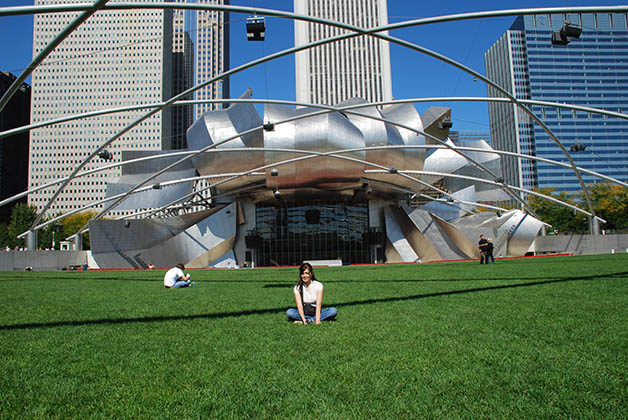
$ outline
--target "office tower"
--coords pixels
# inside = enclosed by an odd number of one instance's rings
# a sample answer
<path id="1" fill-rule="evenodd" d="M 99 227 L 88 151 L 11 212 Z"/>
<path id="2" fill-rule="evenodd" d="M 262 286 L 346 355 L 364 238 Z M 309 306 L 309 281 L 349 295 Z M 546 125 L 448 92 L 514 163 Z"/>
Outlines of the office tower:
<path id="1" fill-rule="evenodd" d="M 518 17 L 512 26 L 485 54 L 486 76 L 519 99 L 530 99 L 590 107 L 623 113 L 628 107 L 628 19 L 626 14 L 574 14 L 533 15 Z M 544 121 L 568 150 L 576 144 L 583 144 L 586 150 L 571 152 L 571 156 L 578 166 L 596 171 L 624 181 L 628 180 L 628 121 L 592 113 L 548 106 L 531 106 L 532 111 Z M 567 163 L 567 159 L 542 128 L 512 104 L 489 104 L 492 143 L 498 149 L 534 155 Z M 581 188 L 572 170 L 541 162 L 535 163 L 529 160 L 504 157 L 503 161 L 505 182 L 526 188 L 539 187 L 544 188 L 555 187 L 558 191 L 577 192 Z M 578 39 L 573 38 L 567 45 L 552 45 L 552 32 L 561 29 L 566 22 L 581 27 L 583 32 Z M 502 97 L 494 88 L 488 87 L 488 97 Z M 582 173 L 583 181 L 590 183 L 600 179 Z"/>
<path id="2" fill-rule="evenodd" d="M 29 136 L 27 132 L 10 136 L 0 139 L 0 200 L 11 197 L 26 190 L 28 178 L 28 160 Z M 31 88 L 27 83 L 23 83 L 0 113 L 0 132 L 27 125 L 30 121 Z M 18 78 L 14 75 L 7 72 L 0 72 L 0 98 Z M 0 208 L 0 223 L 9 223 L 13 207 L 18 202 L 26 202 L 24 198 Z"/>
<path id="3" fill-rule="evenodd" d="M 31 122 L 35 123 L 98 110 L 161 102 L 172 96 L 172 11 L 157 9 L 98 11 L 65 39 L 32 74 L 32 95 Z M 48 183 L 68 175 L 91 153 L 129 124 L 146 114 L 147 109 L 90 117 L 31 130 L 30 149 L 29 188 Z M 171 148 L 171 110 L 167 109 L 152 116 L 128 131 L 107 148 L 114 158 L 110 161 L 95 157 L 84 167 L 87 171 L 120 160 L 121 150 L 158 150 Z M 80 209 L 88 204 L 105 197 L 106 183 L 120 175 L 120 168 L 113 168 L 73 180 L 57 198 L 50 208 L 52 214 Z M 79 14 L 73 13 L 35 14 L 34 21 L 33 54 L 37 54 Z M 41 210 L 56 191 L 54 187 L 29 194 L 29 202 Z M 36 0 L 35 5 L 71 3 L 75 0 Z"/>
<path id="4" fill-rule="evenodd" d="M 173 59 L 174 77 L 173 94 L 177 94 L 199 84 L 208 81 L 229 69 L 229 13 L 213 10 L 200 10 L 196 11 L 174 10 Z M 187 129 L 205 112 L 227 107 L 227 103 L 201 103 L 203 104 L 177 106 L 173 108 L 173 148 L 180 149 L 188 147 L 186 136 Z M 229 98 L 229 77 L 214 82 L 210 85 L 196 91 L 184 99 L 207 100 L 212 100 Z M 175 0 L 176 2 L 212 5 L 228 5 L 230 0 Z M 198 186 L 201 195 L 209 198 L 210 194 L 208 181 L 200 181 Z"/>
<path id="5" fill-rule="evenodd" d="M 296 76 L 296 100 L 302 102 L 333 105 L 353 97 L 361 97 L 371 102 L 392 100 L 392 87 L 390 65 L 390 55 L 388 43 L 369 36 L 361 36 L 321 46 L 297 53 L 295 58 Z M 294 0 L 295 13 L 328 19 L 366 28 L 381 26 L 388 23 L 386 0 Z M 346 31 L 333 27 L 300 21 L 295 21 L 295 45 L 302 45 L 339 35 Z"/>
<path id="6" fill-rule="evenodd" d="M 225 71 L 229 69 L 229 36 L 228 13 L 210 10 L 194 11 L 182 9 L 173 10 L 173 94 L 175 95 L 203 82 L 207 81 Z M 222 108 L 223 104 L 180 105 L 173 108 L 173 149 L 187 148 L 186 130 L 192 125 L 193 121 L 206 111 Z M 216 82 L 197 91 L 184 99 L 190 100 L 195 98 L 201 100 L 223 99 L 229 97 L 229 78 Z M 173 0 L 174 2 L 216 5 L 229 5 L 229 0 Z"/>
<path id="7" fill-rule="evenodd" d="M 224 12 L 209 10 L 196 12 L 195 45 L 195 68 L 196 72 L 195 79 L 196 85 L 211 79 L 229 69 L 229 14 Z M 229 79 L 227 78 L 216 82 L 196 92 L 194 97 L 198 100 L 208 100 L 229 98 Z M 198 104 L 195 109 L 195 120 L 204 112 L 221 108 L 223 104 Z M 229 0 L 196 0 L 195 3 L 202 4 L 229 5 Z"/>
<path id="8" fill-rule="evenodd" d="M 449 138 L 455 143 L 459 141 L 478 141 L 483 140 L 490 144 L 490 132 L 486 131 L 474 130 L 465 130 L 461 131 L 451 130 L 449 132 Z"/>
<path id="9" fill-rule="evenodd" d="M 194 47 L 190 35 L 185 27 L 185 10 L 173 10 L 173 80 L 172 84 L 173 88 L 173 96 L 192 88 L 194 80 Z M 183 149 L 187 148 L 186 132 L 193 122 L 193 105 L 177 105 L 172 108 L 173 130 L 172 149 Z M 193 94 L 182 99 L 188 100 L 193 98 Z"/>

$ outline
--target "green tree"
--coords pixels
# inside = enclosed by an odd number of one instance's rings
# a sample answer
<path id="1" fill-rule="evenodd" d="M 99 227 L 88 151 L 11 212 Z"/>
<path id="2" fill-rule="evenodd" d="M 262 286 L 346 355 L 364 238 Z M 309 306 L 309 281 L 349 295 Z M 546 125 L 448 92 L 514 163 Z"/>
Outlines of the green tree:
<path id="1" fill-rule="evenodd" d="M 60 223 L 51 223 L 38 231 L 38 244 L 39 248 L 44 249 L 49 249 L 52 247 L 53 239 L 55 244 L 54 249 L 58 250 L 60 249 L 59 242 L 64 238 Z M 45 222 L 56 216 L 45 218 Z"/>
<path id="2" fill-rule="evenodd" d="M 601 229 L 612 230 L 628 230 L 628 189 L 619 185 L 606 183 L 597 183 L 589 186 L 590 195 L 594 205 L 594 209 L 597 216 L 607 221 L 605 224 L 601 225 Z"/>
<path id="3" fill-rule="evenodd" d="M 50 249 L 52 241 L 52 230 L 49 225 L 37 231 L 38 247 L 41 249 Z"/>
<path id="4" fill-rule="evenodd" d="M 40 249 L 50 249 L 54 239 L 54 249 L 59 250 L 61 241 L 70 236 L 74 235 L 97 214 L 92 211 L 70 215 L 55 223 L 52 223 L 38 230 L 37 235 L 37 244 Z M 11 249 L 25 246 L 25 239 L 18 239 L 17 236 L 30 229 L 37 216 L 37 208 L 23 203 L 19 203 L 13 209 L 11 217 L 11 221 L 9 225 L 0 224 L 0 246 L 8 245 Z M 83 234 L 83 249 L 90 249 L 89 234 Z M 62 215 L 59 213 L 53 216 L 44 218 L 42 223 Z"/>
<path id="5" fill-rule="evenodd" d="M 559 233 L 579 233 L 586 232 L 588 228 L 588 218 L 581 213 L 575 211 L 570 208 L 540 197 L 530 195 L 528 199 L 528 203 L 542 221 L 551 225 L 553 229 Z M 534 190 L 546 195 L 551 195 L 562 201 L 572 205 L 580 207 L 567 193 L 563 192 L 556 194 L 556 188 L 543 188 Z"/>
<path id="6" fill-rule="evenodd" d="M 11 220 L 8 226 L 8 244 L 10 248 L 21 247 L 25 247 L 25 238 L 18 239 L 18 235 L 30 229 L 37 216 L 37 212 L 36 207 L 23 203 L 18 203 L 13 208 L 11 216 Z"/>
<path id="7" fill-rule="evenodd" d="M 90 211 L 85 212 L 71 215 L 61 220 L 65 237 L 73 235 L 76 233 L 93 218 L 96 214 L 96 212 Z M 89 233 L 85 233 L 87 234 L 83 234 L 83 249 L 90 249 Z"/>
<path id="8" fill-rule="evenodd" d="M 4 250 L 4 247 L 9 245 L 9 239 L 8 228 L 6 224 L 7 223 L 0 223 L 0 247 L 1 245 Z"/>

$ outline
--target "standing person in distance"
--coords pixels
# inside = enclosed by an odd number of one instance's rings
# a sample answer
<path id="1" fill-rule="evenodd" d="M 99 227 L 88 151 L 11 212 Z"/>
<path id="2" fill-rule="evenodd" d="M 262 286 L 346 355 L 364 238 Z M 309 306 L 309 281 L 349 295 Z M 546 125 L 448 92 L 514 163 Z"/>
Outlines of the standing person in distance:
<path id="1" fill-rule="evenodd" d="M 486 254 L 485 258 L 486 260 L 486 264 L 493 263 L 495 263 L 493 252 L 494 252 L 494 246 L 492 241 L 491 238 L 488 238 L 487 241 Z"/>
<path id="2" fill-rule="evenodd" d="M 300 276 L 299 281 L 293 290 L 296 305 L 296 309 L 292 308 L 288 309 L 286 313 L 289 320 L 292 320 L 294 323 L 306 325 L 310 323 L 320 324 L 321 321 L 334 319 L 337 314 L 337 309 L 333 307 L 322 309 L 323 297 L 323 285 L 316 280 L 311 264 L 305 262 L 300 267 Z"/>
<path id="3" fill-rule="evenodd" d="M 478 247 L 480 251 L 481 258 L 480 259 L 480 264 L 484 264 L 485 260 L 488 265 L 488 261 L 486 261 L 487 255 L 488 246 L 488 242 L 481 233 L 480 238 L 480 239 L 478 243 Z"/>
<path id="4" fill-rule="evenodd" d="M 167 271 L 164 277 L 164 286 L 167 288 L 178 288 L 189 287 L 191 283 L 189 272 L 188 274 L 184 274 L 185 267 L 181 262 L 174 267 Z"/>

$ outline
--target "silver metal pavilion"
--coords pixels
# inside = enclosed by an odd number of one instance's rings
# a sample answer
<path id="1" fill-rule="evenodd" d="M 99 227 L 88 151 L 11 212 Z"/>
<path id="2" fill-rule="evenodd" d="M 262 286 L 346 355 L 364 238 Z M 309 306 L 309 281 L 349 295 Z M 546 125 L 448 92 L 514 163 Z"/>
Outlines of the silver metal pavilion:
<path id="1" fill-rule="evenodd" d="M 476 242 L 480 233 L 494 239 L 496 256 L 524 256 L 543 225 L 523 200 L 522 193 L 540 196 L 568 207 L 589 217 L 594 228 L 600 220 L 595 214 L 581 172 L 627 187 L 627 183 L 577 166 L 557 136 L 529 108 L 539 102 L 516 98 L 480 73 L 427 48 L 389 35 L 387 31 L 442 22 L 544 13 L 627 12 L 626 6 L 525 9 L 470 13 L 404 21 L 372 29 L 284 11 L 236 6 L 159 2 L 111 2 L 100 0 L 90 3 L 43 6 L 0 7 L 0 16 L 40 13 L 79 12 L 75 20 L 44 47 L 0 100 L 2 110 L 17 87 L 63 40 L 93 14 L 106 10 L 151 9 L 218 10 L 300 20 L 342 29 L 342 34 L 257 58 L 161 102 L 119 108 L 101 109 L 1 132 L 0 138 L 41 127 L 95 116 L 141 111 L 142 115 L 100 144 L 69 174 L 0 202 L 1 206 L 40 189 L 52 189 L 54 194 L 26 235 L 29 249 L 34 247 L 38 230 L 71 214 L 95 208 L 101 211 L 76 236 L 89 230 L 94 260 L 102 268 L 170 266 L 181 261 L 190 267 L 299 264 L 302 260 L 334 261 L 339 263 L 410 262 L 478 258 Z M 238 99 L 225 100 L 229 108 L 204 114 L 187 130 L 188 150 L 152 152 L 123 151 L 121 160 L 88 170 L 84 167 L 136 125 L 168 107 L 201 102 L 183 100 L 196 90 L 250 68 L 299 51 L 357 36 L 375 37 L 431 57 L 456 68 L 500 91 L 504 98 L 453 97 L 400 99 L 372 104 L 358 97 L 335 105 L 317 105 L 292 101 L 253 99 L 250 89 Z M 432 107 L 419 116 L 416 102 L 511 102 L 543 129 L 570 162 L 566 164 L 533 156 L 492 149 L 485 141 L 452 143 L 445 121 L 451 118 L 450 108 Z M 587 202 L 587 211 L 546 195 L 505 184 L 498 159 L 505 155 L 571 168 L 578 178 Z M 42 221 L 45 212 L 72 180 L 97 172 L 120 167 L 121 177 L 107 186 L 107 197 L 63 215 Z M 542 105 L 597 113 L 616 118 L 628 118 L 626 114 L 543 101 Z M 521 210 L 507 210 L 497 205 L 505 199 L 519 203 Z M 103 219 L 114 210 L 128 213 L 119 219 Z M 259 116 L 255 103 L 265 103 L 264 116 Z"/>
<path id="2" fill-rule="evenodd" d="M 475 151 L 460 155 L 441 124 L 451 113 L 448 108 L 430 108 L 422 118 L 412 104 L 398 104 L 379 109 L 357 98 L 335 107 L 361 106 L 344 112 L 266 104 L 263 120 L 251 102 L 236 103 L 224 110 L 206 112 L 187 131 L 193 169 L 203 178 L 212 180 L 206 210 L 155 218 L 135 220 L 99 220 L 90 223 L 93 256 L 101 267 L 143 267 L 156 261 L 163 267 L 181 261 L 192 267 L 250 265 L 291 265 L 307 259 L 326 263 L 412 262 L 477 258 L 479 254 L 474 242 L 479 233 L 493 235 L 498 255 L 525 255 L 543 223 L 517 209 L 497 216 L 494 212 L 472 213 L 480 195 L 483 202 L 494 202 L 509 198 L 498 186 L 481 184 L 468 174 L 479 176 L 476 164 L 500 175 L 499 158 L 485 142 L 480 142 Z M 108 196 L 115 197 L 126 192 L 116 209 L 134 210 L 165 207 L 171 211 L 175 202 L 188 209 L 199 202 L 185 200 L 195 196 L 188 182 L 168 185 L 168 179 L 183 179 L 190 165 L 188 160 L 156 177 L 152 189 L 133 194 L 132 181 L 148 178 L 158 168 L 141 161 L 127 166 L 119 182 L 108 185 Z M 445 148 L 428 151 L 429 147 L 442 143 Z M 250 89 L 240 100 L 250 99 Z M 212 153 L 197 153 L 211 147 Z"/>

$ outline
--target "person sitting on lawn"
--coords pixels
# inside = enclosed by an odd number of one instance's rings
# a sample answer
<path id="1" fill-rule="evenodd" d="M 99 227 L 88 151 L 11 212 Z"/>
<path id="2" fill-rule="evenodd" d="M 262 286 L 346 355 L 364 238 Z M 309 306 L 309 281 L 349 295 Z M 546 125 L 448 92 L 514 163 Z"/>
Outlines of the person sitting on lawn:
<path id="1" fill-rule="evenodd" d="M 331 320 L 337 316 L 337 310 L 334 306 L 322 310 L 323 296 L 323 285 L 316 280 L 311 263 L 303 262 L 300 267 L 300 278 L 293 290 L 296 306 L 296 308 L 287 309 L 286 316 L 296 324 L 301 324 L 306 325 L 310 323 L 320 324 L 320 321 Z"/>
<path id="2" fill-rule="evenodd" d="M 174 267 L 168 270 L 164 277 L 164 286 L 167 288 L 178 288 L 189 287 L 191 283 L 189 274 L 184 274 L 185 267 L 181 262 Z"/>

